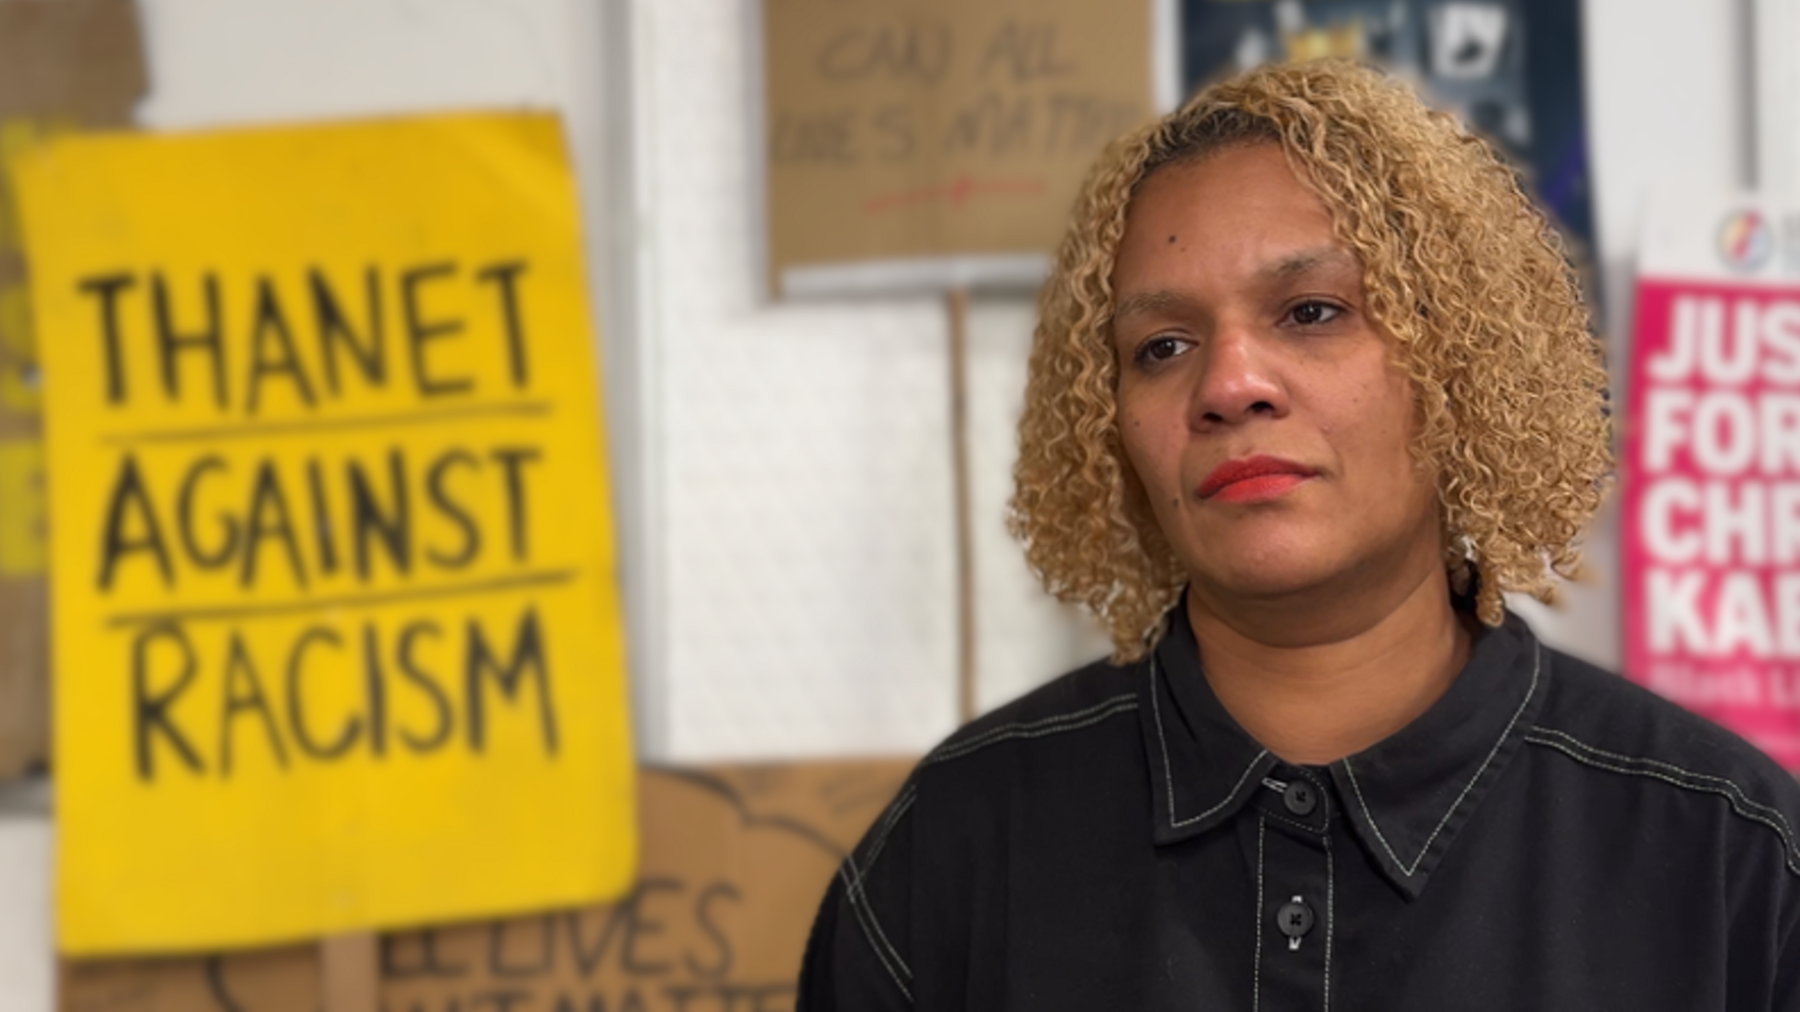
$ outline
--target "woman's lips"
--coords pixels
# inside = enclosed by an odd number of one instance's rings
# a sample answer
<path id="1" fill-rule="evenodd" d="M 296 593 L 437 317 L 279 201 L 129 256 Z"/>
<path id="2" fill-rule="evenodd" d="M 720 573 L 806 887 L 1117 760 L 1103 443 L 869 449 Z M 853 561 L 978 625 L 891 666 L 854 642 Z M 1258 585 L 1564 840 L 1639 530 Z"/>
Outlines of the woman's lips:
<path id="1" fill-rule="evenodd" d="M 1234 503 L 1250 503 L 1275 499 L 1316 475 L 1315 471 L 1297 463 L 1272 456 L 1260 455 L 1225 462 L 1208 474 L 1197 490 L 1198 497 L 1204 500 Z"/>

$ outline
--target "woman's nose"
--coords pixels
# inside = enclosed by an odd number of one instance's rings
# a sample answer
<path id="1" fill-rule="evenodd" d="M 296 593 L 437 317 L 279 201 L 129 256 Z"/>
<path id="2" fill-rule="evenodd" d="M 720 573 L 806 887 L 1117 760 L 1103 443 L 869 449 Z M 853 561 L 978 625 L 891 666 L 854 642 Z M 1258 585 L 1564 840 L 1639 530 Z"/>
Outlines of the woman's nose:
<path id="1" fill-rule="evenodd" d="M 1269 351 L 1253 332 L 1244 328 L 1220 329 L 1208 338 L 1200 351 L 1203 357 L 1190 408 L 1190 426 L 1197 429 L 1239 424 L 1257 417 L 1281 417 L 1289 408 L 1287 394 Z"/>

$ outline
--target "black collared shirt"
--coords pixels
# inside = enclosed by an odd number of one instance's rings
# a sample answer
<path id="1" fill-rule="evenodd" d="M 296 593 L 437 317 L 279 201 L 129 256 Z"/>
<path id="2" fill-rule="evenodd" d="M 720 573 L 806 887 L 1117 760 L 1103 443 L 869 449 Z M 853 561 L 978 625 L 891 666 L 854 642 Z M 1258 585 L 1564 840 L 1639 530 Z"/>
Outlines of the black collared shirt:
<path id="1" fill-rule="evenodd" d="M 1149 659 L 1123 668 L 1097 664 L 1070 674 L 964 728 L 928 756 L 841 870 L 825 899 L 807 950 L 799 1006 L 811 1010 L 1195 1009 L 1286 1010 L 1800 1010 L 1800 787 L 1751 745 L 1619 678 L 1542 646 L 1516 616 L 1479 636 L 1466 669 L 1426 714 L 1368 750 L 1324 767 L 1290 766 L 1238 727 L 1207 686 L 1191 631 L 1177 608 L 1170 632 Z"/>

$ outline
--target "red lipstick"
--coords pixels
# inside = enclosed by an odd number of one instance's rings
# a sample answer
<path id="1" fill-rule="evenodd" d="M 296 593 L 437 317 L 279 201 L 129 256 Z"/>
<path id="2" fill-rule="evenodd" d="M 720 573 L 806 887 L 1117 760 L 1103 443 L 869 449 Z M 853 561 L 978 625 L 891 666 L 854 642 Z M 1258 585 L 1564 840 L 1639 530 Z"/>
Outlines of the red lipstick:
<path id="1" fill-rule="evenodd" d="M 1314 476 L 1318 472 L 1297 463 L 1268 455 L 1258 455 L 1224 462 L 1207 475 L 1197 490 L 1198 497 L 1204 500 L 1238 503 L 1262 502 L 1274 499 Z"/>

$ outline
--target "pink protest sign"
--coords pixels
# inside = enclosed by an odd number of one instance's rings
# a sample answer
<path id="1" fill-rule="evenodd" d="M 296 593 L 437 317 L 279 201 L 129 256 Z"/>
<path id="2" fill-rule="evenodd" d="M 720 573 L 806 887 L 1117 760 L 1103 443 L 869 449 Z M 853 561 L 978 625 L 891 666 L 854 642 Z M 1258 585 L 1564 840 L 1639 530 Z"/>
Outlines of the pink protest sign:
<path id="1" fill-rule="evenodd" d="M 1652 234 L 1652 242 L 1691 240 L 1682 256 L 1648 254 L 1638 287 L 1628 389 L 1629 408 L 1622 466 L 1625 675 L 1742 735 L 1790 769 L 1800 769 L 1800 278 L 1784 279 L 1776 262 L 1773 218 L 1760 210 L 1738 210 L 1714 215 L 1707 235 Z"/>

